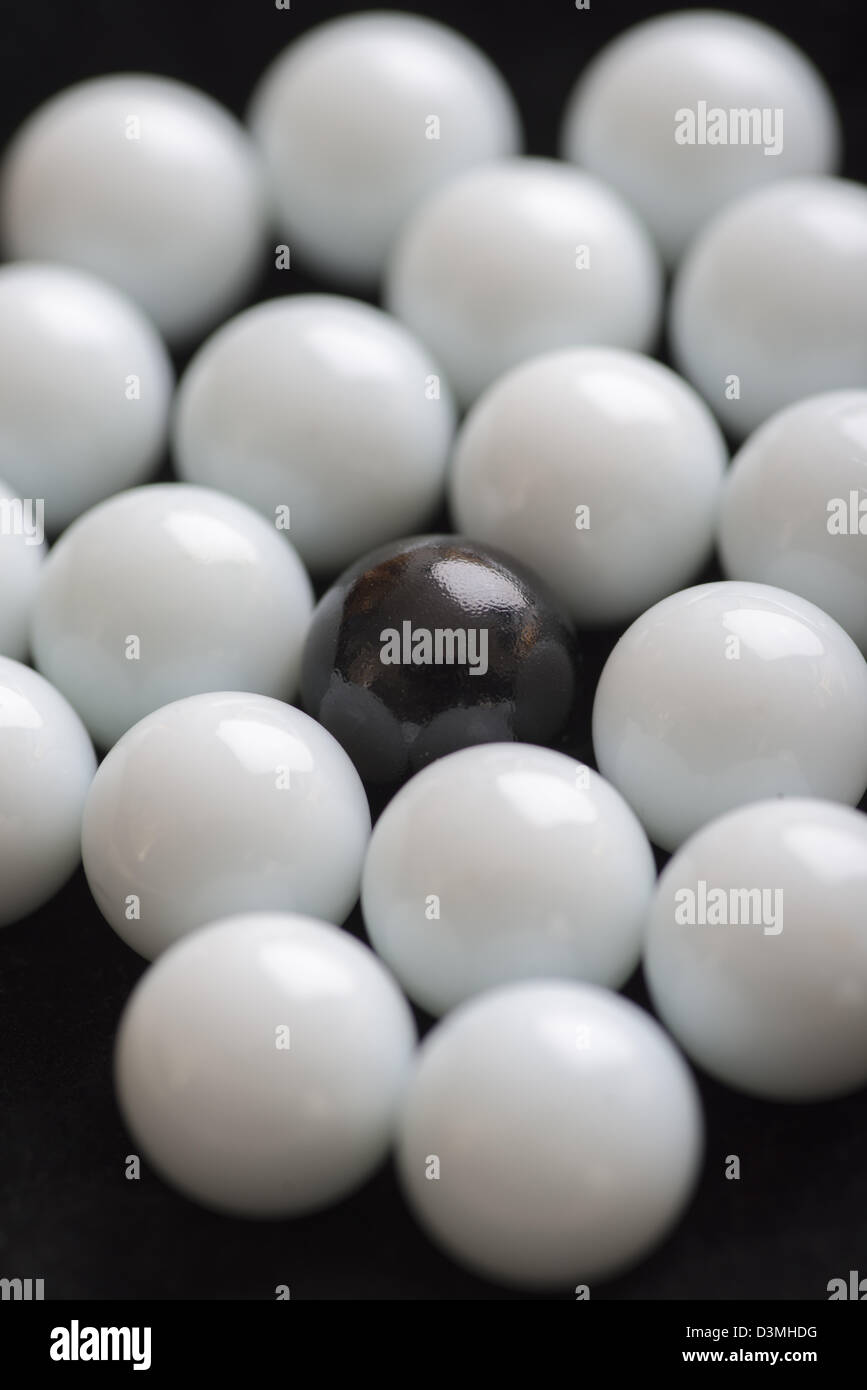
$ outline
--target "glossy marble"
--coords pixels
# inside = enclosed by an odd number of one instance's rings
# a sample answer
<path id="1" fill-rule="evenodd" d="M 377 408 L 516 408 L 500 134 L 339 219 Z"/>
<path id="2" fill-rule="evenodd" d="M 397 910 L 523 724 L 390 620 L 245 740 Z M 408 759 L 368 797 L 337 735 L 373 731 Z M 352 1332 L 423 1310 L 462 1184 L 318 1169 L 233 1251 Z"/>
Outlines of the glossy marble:
<path id="1" fill-rule="evenodd" d="M 672 851 L 703 824 L 743 804 L 778 796 L 819 797 L 855 805 L 867 786 L 867 662 L 836 621 L 807 601 L 774 587 L 738 580 L 696 586 L 663 600 L 635 621 L 613 649 L 598 683 L 593 710 L 593 742 L 599 771 L 619 789 L 642 821 L 653 843 Z"/>
<path id="2" fill-rule="evenodd" d="M 303 645 L 313 608 L 313 587 L 290 541 L 256 512 L 236 500 L 207 489 L 171 483 L 136 489 L 113 497 L 79 518 L 56 543 L 42 572 L 33 618 L 33 648 L 36 665 L 72 701 L 98 745 L 109 749 L 128 728 L 154 710 L 184 696 L 216 690 L 237 689 L 289 700 L 296 692 Z"/>
<path id="3" fill-rule="evenodd" d="M 583 69 L 565 109 L 561 132 L 562 154 L 615 187 L 645 219 L 670 265 L 675 263 L 702 226 L 729 201 L 767 183 L 792 176 L 833 174 L 840 158 L 841 135 L 834 101 L 823 79 L 808 57 L 782 34 L 743 15 L 703 10 L 656 16 L 631 27 L 604 46 Z M 740 125 L 743 112 L 749 113 L 745 129 Z"/>
<path id="4" fill-rule="evenodd" d="M 644 964 L 652 999 L 663 1022 L 695 1061 L 724 1083 L 762 1098 L 787 1101 L 819 1100 L 848 1092 L 867 1083 L 867 815 L 826 801 L 792 798 L 743 807 L 703 827 L 669 862 L 660 880 L 649 922 Z"/>
<path id="5" fill-rule="evenodd" d="M 343 744 L 365 781 L 388 783 L 400 781 L 438 757 L 472 744 L 508 741 L 545 742 L 553 740 L 564 726 L 576 692 L 575 654 L 569 622 L 533 577 L 497 551 L 456 536 L 420 536 L 375 550 L 347 569 L 321 599 L 314 613 L 302 664 L 302 699 L 305 708 Z"/>
<path id="6" fill-rule="evenodd" d="M 58 532 L 83 511 L 109 495 L 145 480 L 156 468 L 165 444 L 175 374 L 164 344 L 144 314 L 124 295 L 88 274 L 56 265 L 17 263 L 0 267 L 0 474 L 20 498 L 44 501 L 45 524 L 50 534 Z"/>
<path id="7" fill-rule="evenodd" d="M 719 550 L 723 568 L 729 577 L 754 580 L 788 589 L 812 601 L 837 620 L 867 655 L 867 389 L 815 395 L 774 415 L 750 437 L 736 454 L 723 493 L 719 522 Z"/>
<path id="8" fill-rule="evenodd" d="M 571 1296 L 577 1285 L 605 1279 L 635 1264 L 670 1231 L 691 1196 L 702 1158 L 703 1122 L 696 1086 L 683 1059 L 654 1019 L 623 998 L 594 986 L 540 981 L 491 991 L 452 1012 L 424 1041 L 401 1115 L 397 1156 L 399 1176 L 409 1204 L 425 1231 L 453 1257 L 486 1278 L 526 1286 L 560 1287 Z"/>
<path id="9" fill-rule="evenodd" d="M 342 923 L 356 901 L 364 852 L 371 828 L 365 792 L 350 761 L 333 737 L 301 711 L 267 697 L 230 692 L 196 695 L 154 711 L 125 734 L 101 764 L 85 806 L 82 845 L 85 872 L 99 910 L 125 942 L 150 959 L 188 932 L 221 916 L 250 911 L 291 911 Z"/>
<path id="10" fill-rule="evenodd" d="M 384 291 L 386 306 L 421 338 L 437 356 L 460 402 L 466 407 L 503 372 L 533 355 L 566 346 L 603 345 L 650 351 L 657 337 L 662 301 L 662 278 L 657 254 L 644 227 L 618 194 L 589 174 L 553 160 L 530 158 L 498 161 L 463 174 L 427 199 L 406 222 L 389 258 Z"/>
<path id="11" fill-rule="evenodd" d="M 249 290 L 266 252 L 265 194 L 255 154 L 241 126 L 225 108 L 197 89 L 161 76 L 127 73 L 87 79 L 54 95 L 29 116 L 10 143 L 0 174 L 0 232 L 8 257 L 61 262 L 97 274 L 132 296 L 172 342 L 187 342 L 230 313 Z"/>
<path id="12" fill-rule="evenodd" d="M 790 179 L 745 196 L 725 208 L 699 233 L 677 270 L 670 303 L 669 333 L 675 365 L 694 383 L 734 438 L 742 439 L 775 412 L 808 396 L 828 390 L 863 387 L 867 372 L 867 187 L 845 179 Z"/>
<path id="13" fill-rule="evenodd" d="M 145 1158 L 167 1182 L 204 1205 L 245 1217 L 284 1217 L 309 1212 L 336 1202 L 362 1183 L 383 1160 L 391 1140 L 396 1109 L 409 1072 L 416 1032 L 409 1009 L 391 978 L 367 948 L 337 927 L 292 914 L 251 914 L 218 921 L 178 943 L 146 971 L 126 1006 L 117 1038 L 115 1068 L 117 1095 L 123 1115 Z"/>
<path id="14" fill-rule="evenodd" d="M 81 823 L 86 796 L 96 769 L 95 755 L 85 728 L 71 706 L 41 675 L 19 662 L 0 656 L 0 927 L 15 922 L 44 905 L 65 883 L 79 863 Z"/>
<path id="15" fill-rule="evenodd" d="M 578 348 L 537 357 L 505 374 L 476 402 L 460 430 L 450 475 L 450 501 L 456 525 L 463 532 L 505 550 L 535 570 L 559 596 L 579 626 L 622 624 L 693 578 L 710 556 L 727 450 L 718 425 L 699 395 L 668 368 L 639 354 L 604 348 Z"/>
<path id="16" fill-rule="evenodd" d="M 316 26 L 293 42 L 276 58 L 255 87 L 249 113 L 250 127 L 263 155 L 278 227 L 303 268 L 344 283 L 370 288 L 375 284 L 393 240 L 405 218 L 425 195 L 469 167 L 518 152 L 521 142 L 520 118 L 504 81 L 489 59 L 463 36 L 429 19 L 409 14 L 376 12 L 344 16 Z"/>
<path id="17" fill-rule="evenodd" d="M 487 988 L 519 979 L 567 977 L 619 988 L 635 968 L 656 875 L 652 852 L 642 827 L 619 793 L 595 772 L 562 753 L 523 744 L 487 744 L 455 752 L 419 772 L 394 796 L 377 822 L 365 859 L 361 898 L 368 939 L 412 997 L 430 1013 L 440 1014 Z"/>
<path id="18" fill-rule="evenodd" d="M 222 326 L 194 356 L 180 383 L 173 436 L 176 463 L 183 479 L 236 495 L 284 526 L 309 569 L 330 576 L 372 547 L 408 533 L 428 522 L 443 500 L 446 465 L 456 418 L 448 384 L 430 353 L 400 325 L 379 310 L 355 300 L 329 295 L 292 295 L 259 304 Z"/>

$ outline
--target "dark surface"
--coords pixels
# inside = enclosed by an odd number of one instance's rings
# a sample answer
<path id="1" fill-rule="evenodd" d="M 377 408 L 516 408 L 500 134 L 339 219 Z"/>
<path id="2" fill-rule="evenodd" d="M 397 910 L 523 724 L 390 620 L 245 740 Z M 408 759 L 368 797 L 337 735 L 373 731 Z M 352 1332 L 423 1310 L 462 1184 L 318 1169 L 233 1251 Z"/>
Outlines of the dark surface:
<path id="1" fill-rule="evenodd" d="M 110 1058 L 116 1022 L 130 989 L 145 966 L 98 917 L 80 873 L 63 894 L 35 917 L 0 932 L 0 1277 L 45 1278 L 47 1297 L 272 1299 L 277 1284 L 289 1284 L 293 1299 L 515 1299 L 524 1295 L 490 1286 L 460 1271 L 426 1242 L 400 1201 L 391 1168 L 386 1168 L 361 1192 L 326 1214 L 292 1222 L 250 1223 L 207 1214 L 168 1190 L 146 1169 L 138 1183 L 124 1179 L 125 1157 L 131 1150 L 112 1096 Z M 634 1272 L 592 1290 L 593 1299 L 825 1299 L 827 1282 L 855 1268 L 867 1274 L 867 1093 L 825 1105 L 783 1106 L 746 1099 L 700 1077 L 708 1128 L 706 1166 L 697 1197 L 670 1240 Z M 321 19 L 359 6 L 294 0 L 290 11 L 277 11 L 270 0 L 213 0 L 205 5 L 175 0 L 82 0 L 73 5 L 10 0 L 0 30 L 0 143 L 42 99 L 79 78 L 119 70 L 154 70 L 200 85 L 240 114 L 260 71 L 286 41 Z M 501 67 L 520 101 L 532 153 L 552 154 L 561 106 L 579 68 L 609 37 L 641 17 L 682 6 L 595 1 L 581 13 L 567 0 L 469 5 L 451 2 L 403 6 L 450 22 L 481 44 Z M 780 28 L 812 55 L 832 85 L 846 128 L 846 175 L 867 176 L 867 101 L 863 9 L 855 0 L 826 0 L 821 6 L 766 0 L 742 8 Z M 254 298 L 312 287 L 301 270 L 267 272 Z M 598 634 L 585 642 L 590 688 L 615 634 Z M 561 745 L 586 760 L 590 752 L 580 728 Z M 741 1156 L 741 1180 L 725 1181 L 728 1154 Z M 625 992 L 646 1004 L 643 984 L 637 978 Z M 348 925 L 361 933 L 357 913 Z"/>
<path id="2" fill-rule="evenodd" d="M 562 733 L 576 696 L 574 638 L 566 617 L 541 590 L 540 582 L 495 550 L 458 537 L 423 536 L 380 547 L 350 566 L 324 594 L 315 612 L 304 653 L 301 689 L 303 707 L 342 743 L 365 782 L 396 785 L 438 757 L 477 743 L 504 741 L 547 743 Z M 434 663 L 436 632 L 463 633 L 466 646 L 464 662 Z M 574 714 L 587 725 L 589 706 Z"/>

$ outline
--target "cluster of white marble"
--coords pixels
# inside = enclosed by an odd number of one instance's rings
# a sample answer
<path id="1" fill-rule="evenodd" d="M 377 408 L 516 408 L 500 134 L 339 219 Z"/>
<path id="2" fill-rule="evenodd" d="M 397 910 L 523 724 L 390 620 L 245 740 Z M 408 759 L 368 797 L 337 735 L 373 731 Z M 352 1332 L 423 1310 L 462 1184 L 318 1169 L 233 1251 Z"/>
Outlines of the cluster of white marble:
<path id="1" fill-rule="evenodd" d="M 421 1222 L 451 1254 L 490 1278 L 540 1286 L 608 1277 L 646 1254 L 685 1209 L 701 1166 L 704 1123 L 691 1071 L 661 1024 L 616 993 L 642 961 L 657 1015 L 689 1057 L 721 1081 L 762 1097 L 791 1100 L 840 1095 L 867 1082 L 867 818 L 857 810 L 867 772 L 867 190 L 836 177 L 841 136 L 832 99 L 807 58 L 766 27 L 734 15 L 689 12 L 641 23 L 605 48 L 582 73 L 563 114 L 561 160 L 523 156 L 520 118 L 502 78 L 483 54 L 457 34 L 411 15 L 363 14 L 317 26 L 278 57 L 253 93 L 246 127 L 206 95 L 166 78 L 138 75 L 91 79 L 53 97 L 23 124 L 0 173 L 0 621 L 0 926 L 23 920 L 62 887 L 80 861 L 103 917 L 151 965 L 125 1009 L 116 1052 L 118 1095 L 131 1130 L 159 1173 L 198 1201 L 242 1215 L 295 1215 L 334 1202 L 364 1181 L 396 1142 L 401 1185 Z M 602 671 L 592 716 L 596 772 L 557 751 L 509 743 L 470 748 L 433 763 L 397 793 L 372 831 L 365 789 L 344 750 L 293 704 L 317 578 L 331 576 L 378 544 L 423 530 L 447 498 L 456 530 L 507 552 L 543 578 L 580 627 L 626 627 Z M 343 294 L 291 294 L 244 309 L 267 262 L 269 238 L 279 266 L 305 268 L 346 292 L 381 290 L 382 309 Z M 676 372 L 652 359 L 664 324 L 664 267 L 675 270 L 667 324 Z M 399 986 L 438 1022 L 417 1054 L 415 1023 Z M 372 951 L 340 929 L 359 897 Z M 691 588 L 717 546 L 726 579 Z M 168 447 L 181 482 L 150 483 Z M 177 385 L 167 345 L 195 350 Z M 674 855 L 658 880 L 650 842 Z"/>

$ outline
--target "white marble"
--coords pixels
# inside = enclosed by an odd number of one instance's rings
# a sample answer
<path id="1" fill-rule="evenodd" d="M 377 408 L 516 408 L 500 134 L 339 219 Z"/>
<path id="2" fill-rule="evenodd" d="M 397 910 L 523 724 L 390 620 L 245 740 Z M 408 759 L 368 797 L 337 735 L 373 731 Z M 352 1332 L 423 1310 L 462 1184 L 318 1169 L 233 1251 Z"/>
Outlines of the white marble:
<path id="1" fill-rule="evenodd" d="M 102 276 L 135 299 L 171 341 L 184 343 L 205 331 L 240 304 L 265 262 L 268 250 L 264 183 L 255 151 L 242 126 L 228 111 L 204 93 L 165 77 L 142 74 L 120 74 L 89 79 L 58 93 L 33 112 L 13 138 L 0 171 L 0 233 L 8 257 L 62 262 Z"/>
<path id="2" fill-rule="evenodd" d="M 43 905 L 65 884 L 79 863 L 82 814 L 86 796 L 96 769 L 96 758 L 85 728 L 71 706 L 40 674 L 20 663 L 0 655 L 0 927 L 17 921 Z"/>
<path id="3" fill-rule="evenodd" d="M 153 712 L 127 732 L 104 759 L 94 780 L 84 813 L 82 844 L 85 872 L 99 910 L 120 936 L 141 955 L 151 959 L 184 934 L 220 916 L 249 911 L 295 911 L 329 921 L 343 922 L 357 899 L 363 858 L 370 831 L 370 815 L 364 788 L 348 756 L 328 732 L 301 711 L 270 698 L 235 692 L 195 695 Z"/>
<path id="4" fill-rule="evenodd" d="M 693 1060 L 726 1084 L 763 1098 L 786 1101 L 818 1100 L 847 1093 L 867 1082 L 867 815 L 826 801 L 793 798 L 749 805 L 713 821 L 686 842 L 663 871 L 649 921 L 644 963 L 651 995 L 659 1016 Z"/>
<path id="5" fill-rule="evenodd" d="M 180 474 L 188 481 L 235 494 L 271 518 L 289 519 L 288 533 L 306 564 L 317 573 L 334 573 L 379 544 L 422 530 L 442 501 L 447 460 L 455 423 L 451 393 L 435 360 L 399 323 L 361 301 L 330 295 L 298 295 L 265 302 L 229 321 L 201 347 L 181 379 L 174 425 L 174 451 Z"/>
<path id="6" fill-rule="evenodd" d="M 123 1115 L 146 1160 L 175 1188 L 207 1206 L 246 1217 L 287 1217 L 333 1204 L 361 1184 L 383 1160 L 391 1141 L 396 1110 L 409 1073 L 416 1032 L 409 1008 L 390 976 L 365 946 L 335 926 L 290 914 L 251 914 L 218 921 L 178 943 L 145 973 L 125 1007 L 117 1038 L 115 1068 L 117 1093 Z"/>
<path id="7" fill-rule="evenodd" d="M 776 796 L 813 796 L 855 805 L 867 786 L 867 664 L 853 641 L 833 619 L 809 602 L 777 588 L 745 581 L 723 581 L 694 587 L 664 599 L 635 621 L 615 646 L 601 674 L 593 708 L 593 742 L 599 771 L 618 788 L 641 819 L 652 841 L 670 851 L 707 821 L 740 805 Z"/>
<path id="8" fill-rule="evenodd" d="M 729 201 L 770 182 L 795 176 L 833 173 L 839 164 L 841 144 L 839 117 L 828 86 L 807 56 L 780 33 L 743 15 L 704 10 L 657 16 L 630 27 L 611 41 L 584 68 L 568 100 L 561 129 L 562 154 L 613 185 L 647 221 L 669 263 L 674 264 L 699 229 Z"/>
<path id="9" fill-rule="evenodd" d="M 461 403 L 467 406 L 497 377 L 526 358 L 558 347 L 604 345 L 650 351 L 658 335 L 663 283 L 658 256 L 646 230 L 620 196 L 596 178 L 569 165 L 546 159 L 531 158 L 500 161 L 466 172 L 429 197 L 406 222 L 389 259 L 384 292 L 386 306 L 424 340 L 439 359 Z"/>
<path id="10" fill-rule="evenodd" d="M 116 495 L 79 518 L 54 545 L 42 572 L 33 618 L 33 652 L 36 665 L 73 703 L 98 745 L 109 749 L 126 730 L 152 711 L 184 696 L 232 688 L 289 700 L 296 694 L 302 651 L 313 608 L 313 587 L 290 541 L 258 513 L 234 499 L 208 489 L 165 483 Z"/>
<path id="11" fill-rule="evenodd" d="M 255 87 L 249 113 L 250 127 L 264 158 L 277 228 L 298 265 L 342 284 L 370 288 L 377 280 L 394 237 L 408 214 L 429 192 L 471 166 L 518 152 L 522 140 L 519 115 L 501 75 L 479 49 L 454 31 L 421 16 L 373 12 L 343 16 L 319 25 L 294 41 L 276 58 Z"/>
<path id="12" fill-rule="evenodd" d="M 727 450 L 714 416 L 694 390 L 666 367 L 639 354 L 604 348 L 578 348 L 543 355 L 517 367 L 494 383 L 473 407 L 458 436 L 450 479 L 451 509 L 458 530 L 501 548 L 536 571 L 560 597 L 579 626 L 624 624 L 658 599 L 686 585 L 710 558 Z"/>
<path id="13" fill-rule="evenodd" d="M 638 964 L 643 929 L 655 882 L 654 858 L 641 824 L 616 790 L 593 771 L 558 751 L 522 744 L 482 744 L 440 759 L 411 779 L 390 802 L 374 828 L 363 871 L 362 905 L 368 938 L 410 994 L 427 1011 L 438 1015 L 486 988 L 513 980 L 567 977 L 618 988 Z"/>
<path id="14" fill-rule="evenodd" d="M 719 550 L 723 568 L 729 578 L 750 579 L 784 588 L 808 598 L 835 618 L 867 655 L 867 389 L 822 393 L 789 407 L 770 418 L 744 444 L 735 457 L 724 488 L 719 519 Z"/>
<path id="15" fill-rule="evenodd" d="M 88 274 L 56 265 L 17 263 L 0 267 L 0 474 L 20 498 L 44 502 L 45 526 L 53 535 L 82 512 L 109 495 L 146 480 L 156 468 L 165 445 L 175 376 L 164 343 L 143 313 L 125 295 Z"/>
<path id="16" fill-rule="evenodd" d="M 492 990 L 451 1013 L 424 1041 L 401 1116 L 397 1167 L 408 1202 L 425 1230 L 455 1258 L 486 1278 L 526 1286 L 561 1286 L 569 1296 L 580 1283 L 590 1286 L 635 1264 L 670 1231 L 692 1194 L 702 1157 L 703 1120 L 695 1084 L 680 1054 L 652 1017 L 623 998 L 596 986 L 541 981 Z"/>
<path id="17" fill-rule="evenodd" d="M 867 187 L 843 179 L 790 179 L 749 194 L 724 208 L 697 236 L 677 270 L 670 303 L 669 333 L 675 364 L 699 389 L 733 437 L 742 439 L 773 413 L 808 396 L 827 390 L 864 387 L 867 367 Z"/>

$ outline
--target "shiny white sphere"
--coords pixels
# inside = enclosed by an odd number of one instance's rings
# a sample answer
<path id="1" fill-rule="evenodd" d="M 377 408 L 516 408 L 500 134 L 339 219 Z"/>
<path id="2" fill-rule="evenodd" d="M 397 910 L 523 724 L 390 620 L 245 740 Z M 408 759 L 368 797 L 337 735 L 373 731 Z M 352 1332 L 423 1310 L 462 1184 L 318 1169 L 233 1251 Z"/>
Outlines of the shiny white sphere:
<path id="1" fill-rule="evenodd" d="M 644 965 L 653 1002 L 667 1028 L 698 1064 L 731 1086 L 768 1099 L 788 1101 L 818 1100 L 850 1092 L 867 1081 L 867 816 L 849 808 L 818 800 L 787 799 L 763 802 L 736 810 L 705 826 L 682 847 L 663 871 L 649 922 Z"/>
<path id="2" fill-rule="evenodd" d="M 618 988 L 638 964 L 643 928 L 655 881 L 655 862 L 642 826 L 619 794 L 596 773 L 564 754 L 536 746 L 486 744 L 462 750 L 439 760 L 413 777 L 393 798 L 376 824 L 366 857 L 362 881 L 362 905 L 368 938 L 413 998 L 431 1013 L 440 1014 L 487 987 L 519 979 L 569 977 Z"/>
<path id="3" fill-rule="evenodd" d="M 403 221 L 426 194 L 472 165 L 517 153 L 522 141 L 516 106 L 500 74 L 478 48 L 456 32 L 430 20 L 407 14 L 365 13 L 341 17 L 318 26 L 289 45 L 270 66 L 255 89 L 250 108 L 250 126 L 263 155 L 278 226 L 301 265 L 341 282 L 370 288 L 380 274 L 389 248 Z"/>
<path id="4" fill-rule="evenodd" d="M 120 292 L 85 273 L 59 266 L 22 263 L 0 267 L 0 473 L 22 498 L 44 501 L 46 528 L 53 533 L 62 529 L 80 513 L 112 493 L 145 480 L 157 466 L 165 444 L 175 374 L 163 342 L 146 317 Z"/>
<path id="5" fill-rule="evenodd" d="M 269 517 L 288 516 L 290 537 L 307 565 L 318 573 L 334 573 L 377 545 L 422 529 L 441 503 L 447 459 L 454 428 L 454 409 L 448 386 L 428 352 L 400 325 L 370 305 L 336 296 L 300 295 L 264 302 L 230 321 L 206 342 L 193 359 L 181 381 L 174 425 L 174 448 L 179 471 L 186 480 L 235 494 Z"/>
<path id="6" fill-rule="evenodd" d="M 104 759 L 93 783 L 84 813 L 82 848 L 85 871 L 100 912 L 124 940 L 144 957 L 153 958 L 181 936 L 221 915 L 251 911 L 292 910 L 326 920 L 343 921 L 357 900 L 363 858 L 370 831 L 370 814 L 363 786 L 348 756 L 330 734 L 301 711 L 268 697 L 231 692 L 195 695 L 153 712 L 127 732 Z"/>
<path id="7" fill-rule="evenodd" d="M 824 390 L 864 387 L 867 368 L 867 188 L 848 180 L 815 178 L 785 181 L 757 191 L 730 205 L 709 222 L 690 247 L 675 276 L 670 309 L 670 336 L 675 364 L 700 390 L 732 436 L 742 439 L 777 410 Z"/>
<path id="8" fill-rule="evenodd" d="M 135 299 L 172 341 L 184 341 L 203 332 L 238 305 L 251 286 L 265 250 L 266 228 L 264 186 L 253 148 L 236 118 L 203 92 L 161 76 L 122 74 L 89 79 L 61 92 L 35 110 L 13 138 L 0 173 L 0 231 L 7 256 L 62 262 L 102 276 Z"/>
<path id="9" fill-rule="evenodd" d="M 809 602 L 782 590 L 751 582 L 725 581 L 693 587 L 664 599 L 636 620 L 616 644 L 601 674 L 593 707 L 593 744 L 599 771 L 618 788 L 641 819 L 653 843 L 671 851 L 703 824 L 740 805 L 776 796 L 815 796 L 856 805 L 867 786 L 867 663 L 849 636 L 832 618 Z"/>
<path id="10" fill-rule="evenodd" d="M 669 263 L 674 263 L 703 224 L 729 201 L 771 181 L 795 176 L 833 173 L 840 157 L 840 124 L 831 94 L 816 68 L 793 43 L 766 25 L 740 15 L 706 10 L 657 16 L 627 29 L 604 47 L 581 74 L 564 111 L 561 140 L 564 156 L 606 180 L 631 202 L 653 232 Z M 741 131 L 741 112 L 748 113 L 748 125 Z"/>
<path id="11" fill-rule="evenodd" d="M 123 1012 L 116 1046 L 115 1073 L 120 1110 L 146 1158 L 169 1183 L 206 1206 L 248 1217 L 283 1217 L 306 1213 L 337 1201 L 362 1183 L 382 1161 L 391 1142 L 396 1111 L 409 1074 L 416 1032 L 408 1006 L 390 976 L 366 947 L 339 928 L 292 914 L 253 914 L 217 921 L 172 947 L 142 977 Z"/>
<path id="12" fill-rule="evenodd" d="M 385 284 L 386 305 L 434 351 L 462 404 L 469 405 L 498 375 L 527 358 L 556 348 L 590 344 L 649 351 L 656 339 L 661 309 L 662 279 L 657 254 L 644 227 L 617 194 L 590 175 L 552 160 L 534 158 L 501 161 L 469 171 L 429 197 L 409 219 L 392 251 Z"/>
<path id="13" fill-rule="evenodd" d="M 425 1039 L 403 1108 L 398 1141 L 398 1172 L 410 1206 L 425 1229 L 452 1256 L 486 1278 L 529 1286 L 567 1286 L 607 1278 L 640 1260 L 673 1226 L 693 1191 L 703 1152 L 703 1121 L 695 1084 L 682 1058 L 655 1020 L 627 1000 L 595 986 L 545 981 L 494 989 L 449 1014 Z"/>
<path id="14" fill-rule="evenodd" d="M 32 641 L 35 664 L 75 706 L 97 744 L 109 749 L 128 728 L 152 711 L 184 696 L 232 688 L 289 700 L 296 692 L 303 646 L 313 608 L 312 585 L 291 543 L 258 513 L 234 499 L 204 488 L 166 484 L 136 489 L 111 498 L 79 518 L 55 544 L 42 571 L 33 617 Z"/>
<path id="15" fill-rule="evenodd" d="M 651 603 L 686 584 L 710 557 L 727 450 L 717 423 L 700 397 L 668 368 L 641 355 L 613 349 L 578 348 L 538 357 L 508 372 L 478 400 L 460 430 L 450 476 L 451 510 L 458 530 L 503 549 L 536 571 L 559 596 L 579 625 L 615 624 L 630 620 Z"/>
<path id="16" fill-rule="evenodd" d="M 724 488 L 719 519 L 719 549 L 723 567 L 728 577 L 754 580 L 784 588 L 811 600 L 835 618 L 867 655 L 867 389 L 826 393 L 811 397 L 774 415 L 747 440 L 735 457 Z"/>
<path id="17" fill-rule="evenodd" d="M 27 660 L 30 647 L 30 619 L 46 549 L 42 532 L 42 513 L 37 499 L 20 497 L 0 478 L 0 655 L 19 661 Z"/>
<path id="18" fill-rule="evenodd" d="M 71 706 L 40 674 L 18 662 L 0 655 L 0 927 L 19 920 L 43 905 L 65 884 L 79 863 L 82 814 L 88 790 L 96 769 L 96 758 L 85 728 Z"/>

